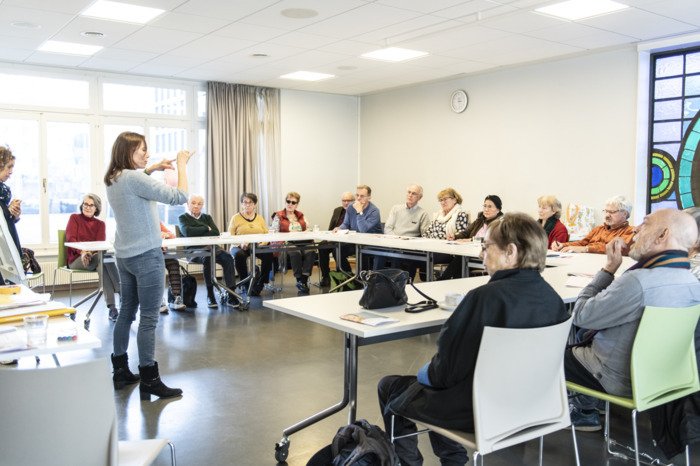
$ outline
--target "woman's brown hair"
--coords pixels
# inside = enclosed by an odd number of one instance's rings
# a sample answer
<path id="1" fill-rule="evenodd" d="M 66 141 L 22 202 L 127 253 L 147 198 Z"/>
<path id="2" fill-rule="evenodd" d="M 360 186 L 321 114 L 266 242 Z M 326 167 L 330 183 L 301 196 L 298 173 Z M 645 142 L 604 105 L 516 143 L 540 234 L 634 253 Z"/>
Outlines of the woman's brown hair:
<path id="1" fill-rule="evenodd" d="M 110 163 L 104 178 L 105 185 L 110 186 L 125 169 L 136 169 L 133 160 L 133 155 L 142 143 L 146 144 L 145 137 L 137 133 L 129 132 L 123 132 L 118 136 L 113 145 Z"/>

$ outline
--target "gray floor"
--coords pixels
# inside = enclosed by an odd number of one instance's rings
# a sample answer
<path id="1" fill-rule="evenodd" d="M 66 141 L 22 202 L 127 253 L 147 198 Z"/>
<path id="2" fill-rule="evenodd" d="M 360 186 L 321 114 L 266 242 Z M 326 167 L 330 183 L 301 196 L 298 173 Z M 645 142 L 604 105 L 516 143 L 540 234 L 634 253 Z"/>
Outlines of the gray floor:
<path id="1" fill-rule="evenodd" d="M 165 437 L 176 443 L 178 465 L 275 465 L 274 446 L 281 438 L 283 429 L 341 400 L 343 335 L 338 331 L 263 308 L 260 300 L 279 299 L 282 295 L 264 291 L 262 298 L 253 298 L 250 312 L 242 312 L 226 307 L 211 310 L 206 307 L 206 294 L 199 278 L 198 307 L 194 312 L 171 312 L 161 316 L 158 329 L 156 355 L 166 385 L 183 388 L 184 396 L 173 400 L 140 402 L 137 385 L 114 393 L 121 439 Z M 414 374 L 435 352 L 435 334 L 360 348 L 358 417 L 382 425 L 376 398 L 376 383 L 385 374 Z M 330 442 L 338 428 L 348 423 L 346 410 L 292 436 L 287 465 L 303 466 L 315 452 Z M 68 364 L 97 357 L 110 357 L 113 324 L 108 321 L 104 305 L 100 302 L 93 315 L 91 330 L 104 341 L 101 349 L 61 355 L 61 364 Z M 602 433 L 578 433 L 579 451 L 583 465 L 619 465 L 632 463 L 612 458 L 605 454 Z M 571 435 L 568 430 L 545 437 L 544 463 L 551 465 L 574 464 Z M 534 441 L 486 456 L 487 465 L 537 464 L 538 443 Z M 613 436 L 628 440 L 631 431 L 628 411 L 613 409 Z M 663 454 L 651 444 L 648 420 L 643 414 L 640 419 L 642 449 L 664 459 Z M 439 460 L 432 455 L 427 436 L 421 436 L 420 444 L 427 466 L 439 465 Z M 288 274 L 284 281 L 284 297 L 296 296 L 293 278 Z M 135 324 L 129 353 L 133 370 L 137 367 Z M 691 464 L 700 464 L 700 447 L 691 452 Z M 20 368 L 34 367 L 33 358 L 20 360 Z M 169 457 L 162 453 L 155 464 L 169 465 Z M 82 322 L 88 306 L 83 305 L 78 311 L 78 321 Z M 53 366 L 52 358 L 41 358 L 41 366 Z M 67 291 L 56 298 L 67 303 Z M 674 464 L 685 464 L 681 456 Z M 321 292 L 312 287 L 312 295 Z"/>

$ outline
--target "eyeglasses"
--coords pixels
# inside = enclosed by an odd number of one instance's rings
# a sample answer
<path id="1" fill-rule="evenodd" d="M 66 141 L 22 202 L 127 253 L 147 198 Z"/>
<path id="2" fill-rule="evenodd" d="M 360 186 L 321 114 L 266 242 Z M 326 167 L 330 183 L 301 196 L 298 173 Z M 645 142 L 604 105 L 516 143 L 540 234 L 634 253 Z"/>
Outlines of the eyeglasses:
<path id="1" fill-rule="evenodd" d="M 488 243 L 484 242 L 481 243 L 481 248 L 482 252 L 486 252 L 487 248 L 492 245 L 497 244 L 493 242 Z"/>
<path id="2" fill-rule="evenodd" d="M 346 203 L 352 202 L 355 200 L 351 199 L 342 199 L 341 202 Z"/>
<path id="3" fill-rule="evenodd" d="M 443 197 L 445 198 L 441 198 L 437 200 L 441 203 L 445 202 L 450 199 L 454 199 L 454 197 Z"/>
<path id="4" fill-rule="evenodd" d="M 293 205 L 297 205 L 298 202 L 294 200 L 286 200 L 286 203 L 289 204 Z"/>
<path id="5" fill-rule="evenodd" d="M 368 195 L 356 194 L 356 198 L 359 199 L 366 198 L 364 197 L 369 197 Z"/>
<path id="6" fill-rule="evenodd" d="M 606 209 L 605 208 L 602 212 L 606 214 L 608 214 L 612 215 L 617 213 L 621 211 L 619 209 L 617 210 L 611 211 Z"/>
<path id="7" fill-rule="evenodd" d="M 88 208 L 94 208 L 96 207 L 95 204 L 91 204 L 83 203 L 83 207 Z"/>
<path id="8" fill-rule="evenodd" d="M 256 204 L 253 201 L 249 200 L 245 200 L 241 203 L 247 205 Z"/>

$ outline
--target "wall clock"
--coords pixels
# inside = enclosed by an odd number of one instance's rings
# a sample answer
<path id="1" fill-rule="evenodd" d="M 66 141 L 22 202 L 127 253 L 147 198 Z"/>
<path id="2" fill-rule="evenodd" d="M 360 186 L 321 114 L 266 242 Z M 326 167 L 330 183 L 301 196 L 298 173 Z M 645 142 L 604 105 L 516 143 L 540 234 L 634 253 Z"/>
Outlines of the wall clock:
<path id="1" fill-rule="evenodd" d="M 451 108 L 455 113 L 461 113 L 467 108 L 468 102 L 468 97 L 467 93 L 463 90 L 457 90 L 452 93 L 450 102 Z"/>

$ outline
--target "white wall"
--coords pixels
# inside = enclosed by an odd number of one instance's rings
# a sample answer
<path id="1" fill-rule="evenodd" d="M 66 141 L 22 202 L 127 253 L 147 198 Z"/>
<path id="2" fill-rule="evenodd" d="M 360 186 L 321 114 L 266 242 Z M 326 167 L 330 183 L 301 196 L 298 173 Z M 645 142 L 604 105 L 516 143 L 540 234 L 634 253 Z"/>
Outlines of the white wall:
<path id="1" fill-rule="evenodd" d="M 288 90 L 281 90 L 281 192 L 297 191 L 301 196 L 300 209 L 309 220 L 311 225 L 318 224 L 322 230 L 327 228 L 333 209 L 340 205 L 341 194 L 346 191 L 354 191 L 358 177 L 358 136 L 359 132 L 358 97 L 345 96 Z M 285 206 L 283 197 L 273 209 L 280 210 Z"/>
<path id="2" fill-rule="evenodd" d="M 439 208 L 435 194 L 451 185 L 465 198 L 464 207 L 476 215 L 486 194 L 497 194 L 502 198 L 504 211 L 521 211 L 536 215 L 536 198 L 544 194 L 555 194 L 563 204 L 576 203 L 601 210 L 606 199 L 618 193 L 632 197 L 635 193 L 635 171 L 637 115 L 637 52 L 631 48 L 517 68 L 362 97 L 360 119 L 360 181 L 373 187 L 373 202 L 380 208 L 384 221 L 391 205 L 403 202 L 406 186 L 414 181 L 425 186 L 423 207 L 432 212 Z M 469 106 L 463 114 L 454 114 L 449 107 L 450 94 L 457 89 L 465 89 L 469 95 Z M 597 213 L 597 223 L 602 222 L 602 214 Z"/>

